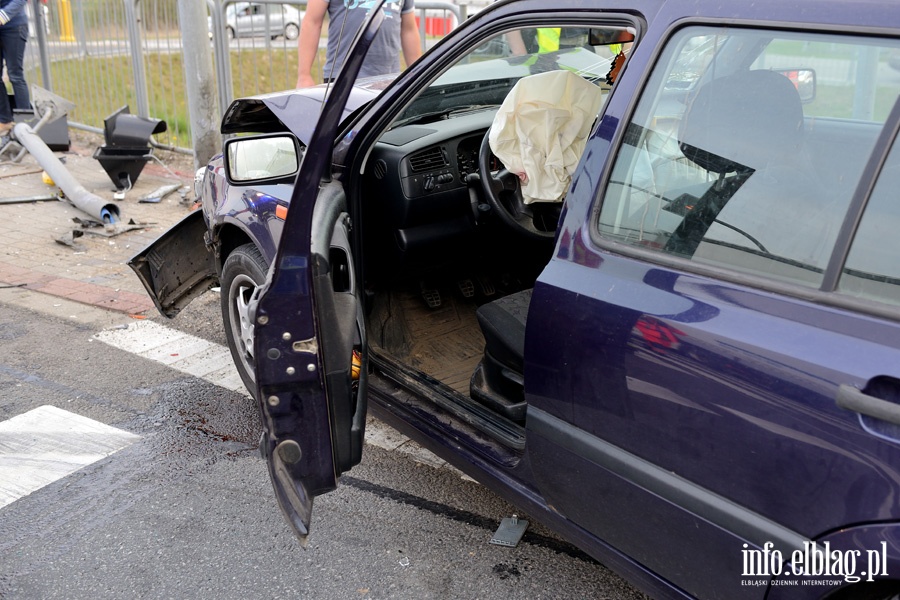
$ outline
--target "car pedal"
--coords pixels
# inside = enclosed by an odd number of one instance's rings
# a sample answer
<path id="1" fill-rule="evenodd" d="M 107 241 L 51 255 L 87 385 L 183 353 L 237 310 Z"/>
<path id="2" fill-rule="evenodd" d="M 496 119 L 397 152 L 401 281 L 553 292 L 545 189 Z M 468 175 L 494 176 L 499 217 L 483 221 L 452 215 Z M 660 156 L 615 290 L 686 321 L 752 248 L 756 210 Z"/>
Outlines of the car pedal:
<path id="1" fill-rule="evenodd" d="M 423 298 L 429 308 L 438 308 L 442 305 L 442 301 L 440 293 L 438 290 L 431 289 L 427 290 L 423 290 L 422 293 Z"/>
<path id="2" fill-rule="evenodd" d="M 488 296 L 492 296 L 496 294 L 496 290 L 491 281 L 488 277 L 479 277 L 478 279 L 481 289 L 483 295 Z"/>
<path id="3" fill-rule="evenodd" d="M 474 284 L 471 279 L 462 279 L 457 282 L 458 287 L 463 297 L 468 298 L 472 298 L 475 293 L 475 288 Z"/>
<path id="4" fill-rule="evenodd" d="M 423 281 L 420 286 L 422 296 L 426 304 L 430 308 L 438 308 L 442 305 L 442 301 L 440 291 L 434 288 L 429 288 Z"/>

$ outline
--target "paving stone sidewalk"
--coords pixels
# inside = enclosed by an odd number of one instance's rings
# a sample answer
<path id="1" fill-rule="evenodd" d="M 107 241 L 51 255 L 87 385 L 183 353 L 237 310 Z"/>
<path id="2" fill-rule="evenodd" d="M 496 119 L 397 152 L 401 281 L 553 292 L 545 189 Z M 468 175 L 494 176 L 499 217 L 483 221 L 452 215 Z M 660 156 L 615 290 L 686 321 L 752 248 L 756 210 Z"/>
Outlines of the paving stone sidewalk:
<path id="1" fill-rule="evenodd" d="M 148 162 L 131 190 L 127 191 L 123 200 L 114 200 L 114 185 L 93 154 L 103 139 L 80 133 L 73 135 L 69 151 L 55 153 L 78 182 L 90 192 L 117 205 L 120 211 L 120 226 L 134 222 L 144 227 L 112 235 L 102 227 L 84 228 L 73 219 L 88 220 L 94 219 L 65 200 L 47 200 L 7 203 L 3 200 L 39 197 L 58 194 L 58 187 L 45 183 L 42 168 L 32 156 L 26 154 L 19 163 L 11 163 L 8 151 L 0 159 L 0 287 L 20 287 L 50 295 L 133 315 L 155 311 L 155 307 L 136 276 L 126 264 L 127 260 L 150 243 L 190 211 L 193 204 L 193 157 L 160 150 L 152 151 L 159 161 Z M 165 186 L 174 184 L 190 188 L 185 200 L 177 190 L 156 203 L 142 203 L 138 200 Z M 73 234 L 77 230 L 83 231 L 83 235 Z"/>

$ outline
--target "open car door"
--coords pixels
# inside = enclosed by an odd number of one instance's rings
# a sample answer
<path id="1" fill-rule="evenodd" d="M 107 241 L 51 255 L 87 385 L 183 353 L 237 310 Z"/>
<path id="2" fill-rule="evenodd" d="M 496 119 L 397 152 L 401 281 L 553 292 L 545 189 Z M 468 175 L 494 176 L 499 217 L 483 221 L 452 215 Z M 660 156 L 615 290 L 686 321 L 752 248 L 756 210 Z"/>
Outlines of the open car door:
<path id="1" fill-rule="evenodd" d="M 330 180 L 333 148 L 342 113 L 365 55 L 385 17 L 381 10 L 385 0 L 378 0 L 355 39 L 326 100 L 299 171 L 275 260 L 250 307 L 255 323 L 254 351 L 258 402 L 264 430 L 260 448 L 266 459 L 279 505 L 303 544 L 308 536 L 313 497 L 336 489 L 338 476 L 361 460 L 366 411 L 366 347 L 362 307 L 349 241 L 349 217 L 342 185 Z"/>

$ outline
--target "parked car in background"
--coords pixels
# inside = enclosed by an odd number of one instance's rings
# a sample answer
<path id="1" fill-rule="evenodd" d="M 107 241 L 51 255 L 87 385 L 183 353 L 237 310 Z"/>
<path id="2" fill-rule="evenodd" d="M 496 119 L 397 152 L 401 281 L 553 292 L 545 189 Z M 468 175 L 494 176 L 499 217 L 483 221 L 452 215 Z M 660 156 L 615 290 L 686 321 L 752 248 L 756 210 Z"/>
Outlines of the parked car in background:
<path id="1" fill-rule="evenodd" d="M 266 37 L 275 38 L 281 36 L 288 40 L 294 40 L 298 38 L 304 12 L 289 4 L 272 4 L 249 2 L 239 2 L 227 5 L 225 23 L 226 36 L 230 39 L 237 37 Z M 212 19 L 208 18 L 210 37 L 212 36 Z"/>
<path id="2" fill-rule="evenodd" d="M 353 82 L 384 14 L 375 9 L 336 81 L 326 86 L 236 100 L 223 117 L 224 151 L 197 175 L 201 207 L 130 261 L 162 313 L 170 316 L 211 285 L 221 285 L 223 321 L 235 362 L 258 403 L 265 430 L 261 445 L 281 508 L 301 540 L 309 534 L 312 501 L 361 460 L 367 411 L 400 430 L 658 598 L 886 600 L 900 595 L 900 300 L 900 75 L 888 65 L 900 46 L 900 14 L 892 0 L 760 0 L 750 3 L 703 0 L 501 0 L 467 21 L 401 75 Z"/>

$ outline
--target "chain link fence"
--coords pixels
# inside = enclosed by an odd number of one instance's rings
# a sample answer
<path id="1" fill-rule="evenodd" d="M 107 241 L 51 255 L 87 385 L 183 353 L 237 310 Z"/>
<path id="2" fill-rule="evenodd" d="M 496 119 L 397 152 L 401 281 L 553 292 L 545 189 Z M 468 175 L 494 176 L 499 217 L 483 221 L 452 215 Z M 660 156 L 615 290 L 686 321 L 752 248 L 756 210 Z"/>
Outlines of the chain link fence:
<path id="1" fill-rule="evenodd" d="M 126 104 L 134 115 L 166 120 L 167 132 L 155 136 L 154 145 L 191 153 L 191 139 L 182 50 L 184 34 L 208 37 L 213 58 L 220 113 L 233 98 L 292 88 L 296 84 L 298 18 L 302 19 L 307 0 L 205 0 L 210 14 L 206 31 L 183 32 L 179 25 L 178 0 L 29 0 L 29 39 L 26 46 L 25 73 L 29 84 L 40 86 L 75 104 L 68 117 L 70 127 L 102 133 L 103 120 Z M 417 13 L 423 45 L 431 45 L 465 18 L 465 8 L 443 0 L 418 0 Z"/>

